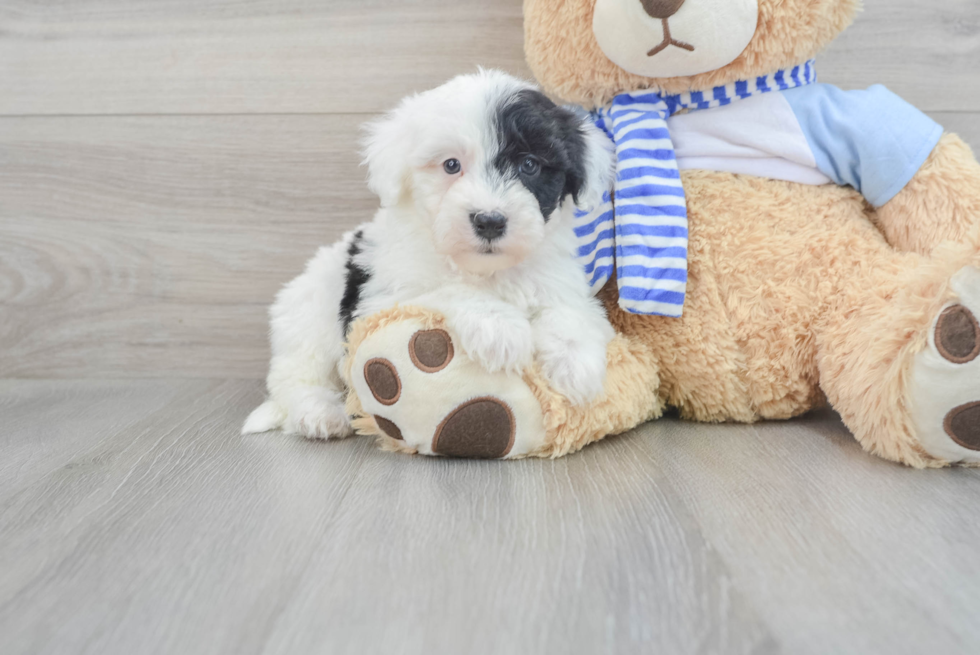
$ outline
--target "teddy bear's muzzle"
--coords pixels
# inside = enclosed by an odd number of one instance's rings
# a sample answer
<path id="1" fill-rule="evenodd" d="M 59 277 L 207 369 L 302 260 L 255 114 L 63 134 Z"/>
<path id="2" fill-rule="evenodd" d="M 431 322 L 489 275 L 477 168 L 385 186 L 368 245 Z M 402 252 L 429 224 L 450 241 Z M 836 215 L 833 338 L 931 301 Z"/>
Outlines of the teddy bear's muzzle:
<path id="1" fill-rule="evenodd" d="M 678 12 L 687 0 L 640 0 L 645 12 L 653 18 L 662 20 L 664 36 L 663 41 L 648 52 L 648 56 L 655 56 L 669 47 L 674 46 L 690 51 L 696 50 L 693 45 L 674 39 L 670 33 L 669 19 Z"/>
<path id="2" fill-rule="evenodd" d="M 592 28 L 598 46 L 609 60 L 630 73 L 652 78 L 668 78 L 694 75 L 718 69 L 737 59 L 754 37 L 759 17 L 759 0 L 594 0 Z"/>

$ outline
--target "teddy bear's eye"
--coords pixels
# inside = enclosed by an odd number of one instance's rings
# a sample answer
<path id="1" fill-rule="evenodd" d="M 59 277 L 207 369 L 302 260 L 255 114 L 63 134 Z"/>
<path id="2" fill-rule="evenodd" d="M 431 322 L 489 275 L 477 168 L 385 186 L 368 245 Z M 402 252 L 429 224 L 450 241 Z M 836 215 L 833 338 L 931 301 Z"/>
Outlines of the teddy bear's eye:
<path id="1" fill-rule="evenodd" d="M 443 163 L 443 167 L 446 173 L 450 175 L 454 175 L 458 174 L 461 170 L 461 164 L 459 160 L 454 158 L 450 158 Z"/>
<path id="2" fill-rule="evenodd" d="M 540 164 L 537 159 L 532 156 L 527 156 L 522 161 L 520 167 L 520 172 L 525 175 L 532 176 L 539 172 L 540 168 Z"/>

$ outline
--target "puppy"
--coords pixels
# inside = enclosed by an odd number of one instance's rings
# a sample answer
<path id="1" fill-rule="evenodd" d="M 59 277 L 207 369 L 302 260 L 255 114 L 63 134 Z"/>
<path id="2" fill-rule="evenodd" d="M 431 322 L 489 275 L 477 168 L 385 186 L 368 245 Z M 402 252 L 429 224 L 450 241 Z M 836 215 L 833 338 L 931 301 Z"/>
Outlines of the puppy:
<path id="1" fill-rule="evenodd" d="M 270 310 L 272 358 L 267 383 L 270 399 L 251 414 L 242 431 L 249 434 L 279 428 L 313 438 L 346 437 L 350 432 L 339 365 L 345 354 L 345 334 L 354 319 L 399 304 L 417 304 L 442 312 L 465 353 L 491 371 L 522 371 L 535 357 L 554 388 L 577 404 L 593 400 L 604 388 L 607 345 L 614 333 L 599 303 L 591 295 L 583 270 L 576 260 L 572 220 L 575 207 L 592 207 L 610 186 L 615 160 L 607 140 L 587 119 L 555 105 L 531 85 L 500 72 L 484 71 L 458 77 L 437 89 L 407 98 L 384 118 L 368 126 L 365 153 L 369 188 L 380 197 L 381 207 L 374 218 L 332 246 L 321 248 L 300 276 L 283 288 Z"/>

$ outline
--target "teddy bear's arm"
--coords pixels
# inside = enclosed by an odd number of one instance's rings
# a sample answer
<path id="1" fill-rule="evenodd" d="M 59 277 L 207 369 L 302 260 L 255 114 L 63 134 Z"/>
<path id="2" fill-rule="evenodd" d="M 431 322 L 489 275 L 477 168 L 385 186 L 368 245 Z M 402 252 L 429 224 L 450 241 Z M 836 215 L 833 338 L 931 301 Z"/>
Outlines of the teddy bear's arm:
<path id="1" fill-rule="evenodd" d="M 828 85 L 815 86 L 787 91 L 784 95 L 794 111 L 806 136 L 820 170 L 839 183 L 851 185 L 860 191 L 877 210 L 869 215 L 895 249 L 928 255 L 943 242 L 980 244 L 980 165 L 967 145 L 956 135 L 944 133 L 941 127 L 917 109 L 880 85 L 866 90 L 845 92 Z"/>
<path id="2" fill-rule="evenodd" d="M 814 84 L 782 92 L 791 107 L 812 151 L 818 169 L 837 184 L 853 186 L 875 207 L 883 206 L 899 193 L 918 172 L 938 143 L 943 133 L 942 126 L 880 84 L 861 91 L 845 91 L 828 84 Z"/>
<path id="3" fill-rule="evenodd" d="M 957 135 L 947 133 L 942 138 L 922 167 L 908 184 L 892 199 L 877 211 L 872 218 L 892 246 L 901 251 L 931 255 L 937 246 L 945 242 L 961 243 L 973 243 L 980 247 L 980 165 L 967 144 Z"/>

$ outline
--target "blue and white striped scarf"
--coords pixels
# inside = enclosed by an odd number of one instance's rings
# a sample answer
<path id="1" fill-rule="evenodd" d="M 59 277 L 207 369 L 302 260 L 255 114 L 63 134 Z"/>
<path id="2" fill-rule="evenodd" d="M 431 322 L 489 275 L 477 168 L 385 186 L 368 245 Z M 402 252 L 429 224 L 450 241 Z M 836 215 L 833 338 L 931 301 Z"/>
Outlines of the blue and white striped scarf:
<path id="1" fill-rule="evenodd" d="M 578 253 L 595 293 L 607 282 L 615 267 L 619 292 L 619 306 L 631 313 L 680 317 L 682 313 L 687 281 L 688 222 L 686 200 L 666 119 L 681 109 L 699 110 L 727 105 L 737 100 L 772 91 L 780 91 L 807 85 L 817 81 L 813 60 L 789 70 L 713 88 L 712 92 L 694 92 L 664 96 L 651 92 L 634 92 L 618 95 L 609 107 L 592 112 L 595 123 L 614 142 L 618 160 L 613 195 L 605 194 L 601 205 L 589 211 L 577 211 L 575 231 L 579 247 Z"/>

